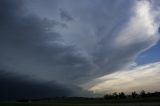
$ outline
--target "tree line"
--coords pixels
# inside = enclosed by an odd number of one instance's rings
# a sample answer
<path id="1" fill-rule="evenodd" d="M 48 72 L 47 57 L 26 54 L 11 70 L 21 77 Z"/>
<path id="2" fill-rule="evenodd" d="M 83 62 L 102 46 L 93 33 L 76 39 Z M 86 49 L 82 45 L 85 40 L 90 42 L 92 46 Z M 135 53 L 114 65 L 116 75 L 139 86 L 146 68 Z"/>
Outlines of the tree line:
<path id="1" fill-rule="evenodd" d="M 143 90 L 139 93 L 138 93 L 135 91 L 134 91 L 130 94 L 125 94 L 124 92 L 120 92 L 120 93 L 115 92 L 111 94 L 105 94 L 104 97 L 54 97 L 42 98 L 38 98 L 32 99 L 34 98 L 30 99 L 32 98 L 28 99 L 30 98 L 24 98 L 16 100 L 18 102 L 35 102 L 39 101 L 48 102 L 50 101 L 55 102 L 70 101 L 89 101 L 87 100 L 91 101 L 90 100 L 94 101 L 101 100 L 99 101 L 103 100 L 101 101 L 106 100 L 106 101 L 109 100 L 114 100 L 114 101 L 126 99 L 127 100 L 134 99 L 143 98 L 141 99 L 148 98 L 159 98 L 158 100 L 160 100 L 160 96 L 160 92 L 153 92 L 155 93 L 146 92 Z M 148 100 L 150 99 L 146 99 Z"/>
<path id="2" fill-rule="evenodd" d="M 120 92 L 120 93 L 115 92 L 111 94 L 106 94 L 104 95 L 104 99 L 120 99 L 133 98 L 141 98 L 154 97 L 160 97 L 160 92 L 156 92 L 152 93 L 148 92 L 147 93 L 143 90 L 139 93 L 138 93 L 135 91 L 130 94 L 126 95 L 124 92 Z"/>

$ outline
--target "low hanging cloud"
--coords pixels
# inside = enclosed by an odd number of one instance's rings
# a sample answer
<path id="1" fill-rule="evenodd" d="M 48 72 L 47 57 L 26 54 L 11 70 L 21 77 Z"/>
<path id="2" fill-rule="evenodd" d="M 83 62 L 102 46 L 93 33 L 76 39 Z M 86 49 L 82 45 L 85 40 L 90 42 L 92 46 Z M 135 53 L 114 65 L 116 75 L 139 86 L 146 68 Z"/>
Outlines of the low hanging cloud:
<path id="1" fill-rule="evenodd" d="M 67 2 L 64 0 L 53 0 L 55 1 L 46 0 L 32 1 L 34 0 L 24 1 L 15 0 L 14 2 L 10 0 L 0 0 L 0 51 L 0 69 L 22 76 L 25 75 L 30 76 L 23 79 L 32 79 L 33 82 L 38 83 L 35 81 L 44 82 L 55 82 L 67 87 L 72 86 L 70 88 L 76 91 L 77 87 L 94 79 L 120 70 L 132 66 L 136 57 L 142 52 L 153 46 L 159 40 L 157 23 L 159 22 L 157 10 L 158 5 L 154 2 L 149 1 L 123 0 L 119 1 L 107 0 L 83 0 L 79 1 L 71 0 Z"/>
<path id="2" fill-rule="evenodd" d="M 3 100 L 7 100 L 24 99 L 45 98 L 59 96 L 70 96 L 74 95 L 74 93 L 71 89 L 66 87 L 66 86 L 59 84 L 53 81 L 49 82 L 41 82 L 34 80 L 33 82 L 32 78 L 30 79 L 28 79 L 28 76 L 19 76 L 13 73 L 9 73 L 4 70 L 0 70 L 0 101 Z"/>
<path id="3" fill-rule="evenodd" d="M 135 68 L 126 70 L 121 70 L 121 71 L 110 74 L 97 79 L 94 81 L 89 83 L 84 86 L 85 87 L 90 90 L 96 93 L 100 93 L 102 94 L 106 93 L 121 92 L 125 92 L 129 93 L 133 91 L 139 91 L 144 90 L 152 92 L 157 91 L 160 89 L 160 86 L 157 84 L 160 83 L 160 77 L 159 79 L 160 73 L 160 69 L 159 71 L 160 65 L 160 64 L 158 61 L 157 63 L 153 63 L 141 66 L 133 67 Z M 100 83 L 97 83 L 98 82 Z"/>

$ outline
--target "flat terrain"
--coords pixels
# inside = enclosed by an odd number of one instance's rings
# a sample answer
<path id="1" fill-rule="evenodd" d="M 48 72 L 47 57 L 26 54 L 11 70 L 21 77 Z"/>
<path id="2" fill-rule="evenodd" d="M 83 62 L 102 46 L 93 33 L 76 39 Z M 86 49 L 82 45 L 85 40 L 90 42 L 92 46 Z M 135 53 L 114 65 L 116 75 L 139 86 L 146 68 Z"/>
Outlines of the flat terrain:
<path id="1" fill-rule="evenodd" d="M 51 103 L 1 103 L 0 106 L 160 106 L 160 103 L 110 103 L 106 104 L 108 103 L 102 104 L 70 104 L 64 103 L 66 104 L 62 103 L 57 104 Z"/>
<path id="2" fill-rule="evenodd" d="M 160 106 L 160 98 L 147 98 L 131 99 L 118 99 L 106 100 L 101 98 L 95 99 L 91 98 L 93 99 L 76 98 L 66 98 L 68 99 L 64 98 L 66 99 L 59 98 L 61 99 L 57 98 L 59 99 L 45 99 L 30 101 L 23 101 L 13 102 L 15 101 L 11 102 L 0 102 L 0 106 Z"/>

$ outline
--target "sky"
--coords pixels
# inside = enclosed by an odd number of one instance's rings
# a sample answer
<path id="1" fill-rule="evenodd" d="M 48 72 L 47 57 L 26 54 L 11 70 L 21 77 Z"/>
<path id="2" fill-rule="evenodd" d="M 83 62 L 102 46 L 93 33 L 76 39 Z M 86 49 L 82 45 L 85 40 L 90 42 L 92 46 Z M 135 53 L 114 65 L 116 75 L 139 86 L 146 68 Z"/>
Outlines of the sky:
<path id="1" fill-rule="evenodd" d="M 160 65 L 160 36 L 159 34 L 160 30 L 159 26 L 160 20 L 159 16 L 160 4 L 160 0 L 80 0 L 79 1 L 73 0 L 0 0 L 0 99 L 34 98 L 38 98 L 60 96 L 89 96 L 102 95 L 106 93 L 119 92 L 123 92 L 127 93 L 133 91 L 139 91 L 143 90 L 150 91 L 159 91 L 160 87 L 159 85 Z"/>

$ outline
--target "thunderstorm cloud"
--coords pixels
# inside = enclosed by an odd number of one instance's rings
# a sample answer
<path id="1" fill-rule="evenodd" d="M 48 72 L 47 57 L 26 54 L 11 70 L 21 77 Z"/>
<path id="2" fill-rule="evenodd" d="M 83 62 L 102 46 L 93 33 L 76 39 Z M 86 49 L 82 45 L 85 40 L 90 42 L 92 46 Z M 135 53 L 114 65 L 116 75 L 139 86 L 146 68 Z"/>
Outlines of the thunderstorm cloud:
<path id="1" fill-rule="evenodd" d="M 156 45 L 159 40 L 158 30 L 159 28 L 159 2 L 155 0 L 87 0 L 82 0 L 78 1 L 74 0 L 30 0 L 26 1 L 22 0 L 0 0 L 0 74 L 1 82 L 0 80 L 0 93 L 3 93 L 2 98 L 6 96 L 27 97 L 36 97 L 41 95 L 32 95 L 35 90 L 42 86 L 36 93 L 44 91 L 41 96 L 43 97 L 48 96 L 63 96 L 82 95 L 84 96 L 92 94 L 83 89 L 94 91 L 93 90 L 97 84 L 107 85 L 104 80 L 99 80 L 102 76 L 106 76 L 106 82 L 109 75 L 115 72 L 119 73 L 120 70 L 128 70 L 126 75 L 124 71 L 125 76 L 130 77 L 130 71 L 133 66 L 138 68 L 135 59 L 143 52 Z M 4 89 L 9 87 L 16 90 L 10 92 Z M 21 93 L 28 89 L 28 93 Z M 114 81 L 115 77 L 111 76 L 113 80 Z M 136 71 L 136 74 L 140 71 Z M 21 78 L 21 81 L 17 80 Z M 18 90 L 22 87 L 22 90 Z"/>

